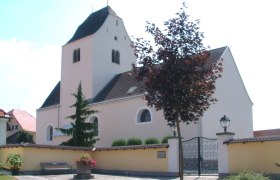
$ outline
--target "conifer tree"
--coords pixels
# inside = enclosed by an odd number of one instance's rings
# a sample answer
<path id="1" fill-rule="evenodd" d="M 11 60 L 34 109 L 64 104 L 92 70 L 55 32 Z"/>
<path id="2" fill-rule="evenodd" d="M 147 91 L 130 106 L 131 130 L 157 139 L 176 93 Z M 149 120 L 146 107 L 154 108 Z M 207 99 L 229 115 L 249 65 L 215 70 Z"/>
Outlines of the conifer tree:
<path id="1" fill-rule="evenodd" d="M 72 146 L 91 147 L 96 141 L 95 135 L 97 134 L 97 128 L 95 124 L 86 121 L 91 115 L 97 112 L 96 110 L 90 110 L 89 107 L 89 103 L 85 98 L 82 92 L 82 87 L 81 82 L 80 82 L 78 87 L 76 93 L 72 94 L 76 99 L 76 102 L 71 106 L 69 107 L 74 108 L 75 108 L 75 114 L 65 117 L 75 122 L 71 122 L 72 127 L 68 129 L 58 128 L 63 134 L 72 136 L 72 138 L 67 141 L 62 143 L 61 145 Z"/>

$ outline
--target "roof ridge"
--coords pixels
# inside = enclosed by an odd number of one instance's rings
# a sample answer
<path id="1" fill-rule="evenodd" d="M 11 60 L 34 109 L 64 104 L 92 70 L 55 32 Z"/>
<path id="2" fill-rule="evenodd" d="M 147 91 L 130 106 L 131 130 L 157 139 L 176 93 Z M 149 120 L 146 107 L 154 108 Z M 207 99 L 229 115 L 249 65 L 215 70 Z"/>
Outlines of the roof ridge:
<path id="1" fill-rule="evenodd" d="M 83 22 L 83 23 L 79 25 L 73 36 L 66 44 L 68 44 L 72 42 L 85 37 L 93 34 L 97 32 L 101 27 L 107 18 L 109 14 L 111 14 L 117 16 L 117 15 L 112 9 L 110 6 L 107 6 L 103 8 L 91 13 Z"/>

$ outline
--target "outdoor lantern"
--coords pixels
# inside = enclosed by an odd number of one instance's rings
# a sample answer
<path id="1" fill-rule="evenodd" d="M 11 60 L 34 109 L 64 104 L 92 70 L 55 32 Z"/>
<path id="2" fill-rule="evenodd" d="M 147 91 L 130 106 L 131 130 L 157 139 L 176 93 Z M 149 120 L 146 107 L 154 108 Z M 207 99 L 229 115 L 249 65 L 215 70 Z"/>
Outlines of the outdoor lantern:
<path id="1" fill-rule="evenodd" d="M 175 124 L 175 122 L 172 122 L 171 126 L 170 124 L 170 129 L 173 134 L 174 137 L 176 137 L 176 134 L 177 128 Z"/>
<path id="2" fill-rule="evenodd" d="M 220 120 L 220 125 L 221 123 L 222 128 L 224 128 L 224 133 L 228 132 L 227 131 L 227 127 L 228 128 L 230 123 L 230 119 L 228 117 L 227 118 L 225 114 Z"/>

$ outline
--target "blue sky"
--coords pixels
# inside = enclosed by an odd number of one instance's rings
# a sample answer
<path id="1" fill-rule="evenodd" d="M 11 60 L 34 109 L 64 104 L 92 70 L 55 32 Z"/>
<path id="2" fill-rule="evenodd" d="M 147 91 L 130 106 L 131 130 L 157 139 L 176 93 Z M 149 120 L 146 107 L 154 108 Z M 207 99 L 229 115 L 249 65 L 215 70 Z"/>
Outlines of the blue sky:
<path id="1" fill-rule="evenodd" d="M 42 104 L 60 78 L 61 47 L 71 38 L 77 28 L 87 17 L 90 13 L 107 5 L 106 0 L 29 0 L 11 0 L 0 2 L 0 20 L 1 24 L 0 33 L 0 80 L 1 84 L 0 107 L 6 111 L 16 108 L 24 109 L 35 116 L 37 110 Z M 253 108 L 254 130 L 280 128 L 280 122 L 278 116 L 278 109 L 280 100 L 279 69 L 280 64 L 278 55 L 280 38 L 280 28 L 278 24 L 280 13 L 277 0 L 193 0 L 186 0 L 189 10 L 192 19 L 200 19 L 200 26 L 205 35 L 205 44 L 213 48 L 229 46 L 232 52 L 243 81 L 254 104 Z M 182 0 L 109 0 L 109 4 L 123 20 L 129 34 L 138 37 L 146 37 L 145 30 L 145 21 L 149 20 L 159 25 L 173 16 L 181 6 Z"/>

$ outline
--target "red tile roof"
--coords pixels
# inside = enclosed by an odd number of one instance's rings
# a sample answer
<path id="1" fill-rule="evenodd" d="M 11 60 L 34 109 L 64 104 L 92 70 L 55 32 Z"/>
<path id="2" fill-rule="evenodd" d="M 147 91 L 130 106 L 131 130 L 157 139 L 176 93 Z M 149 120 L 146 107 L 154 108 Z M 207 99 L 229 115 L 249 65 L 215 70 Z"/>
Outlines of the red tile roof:
<path id="1" fill-rule="evenodd" d="M 0 117 L 3 118 L 10 118 L 10 117 L 4 110 L 0 109 Z"/>
<path id="2" fill-rule="evenodd" d="M 252 132 L 254 133 L 254 137 L 267 136 L 280 136 L 280 129 L 269 129 L 267 130 L 260 130 Z"/>
<path id="3" fill-rule="evenodd" d="M 23 143 L 21 144 L 12 144 L 0 145 L 0 149 L 3 148 L 7 148 L 28 147 L 43 148 L 56 149 L 75 150 L 94 151 L 102 151 L 115 150 L 119 150 L 138 149 L 152 149 L 163 148 L 167 148 L 170 146 L 167 144 L 160 144 L 142 145 L 123 146 L 107 147 L 104 148 L 100 147 L 96 147 L 98 148 L 92 147 L 81 147 L 69 146 L 51 145 L 35 144 Z"/>
<path id="4" fill-rule="evenodd" d="M 264 136 L 262 137 L 258 137 L 248 138 L 232 139 L 228 141 L 224 142 L 224 144 L 238 143 L 242 143 L 257 142 L 272 141 L 278 141 L 280 140 L 280 136 Z"/>
<path id="5" fill-rule="evenodd" d="M 36 132 L 36 120 L 32 115 L 27 112 L 23 110 L 15 109 L 14 109 L 10 111 L 9 110 L 8 114 L 16 119 L 21 127 L 22 127 L 23 130 L 31 132 Z"/>
<path id="6" fill-rule="evenodd" d="M 6 114 L 6 112 L 4 110 L 0 109 L 0 117 L 4 117 Z"/>

